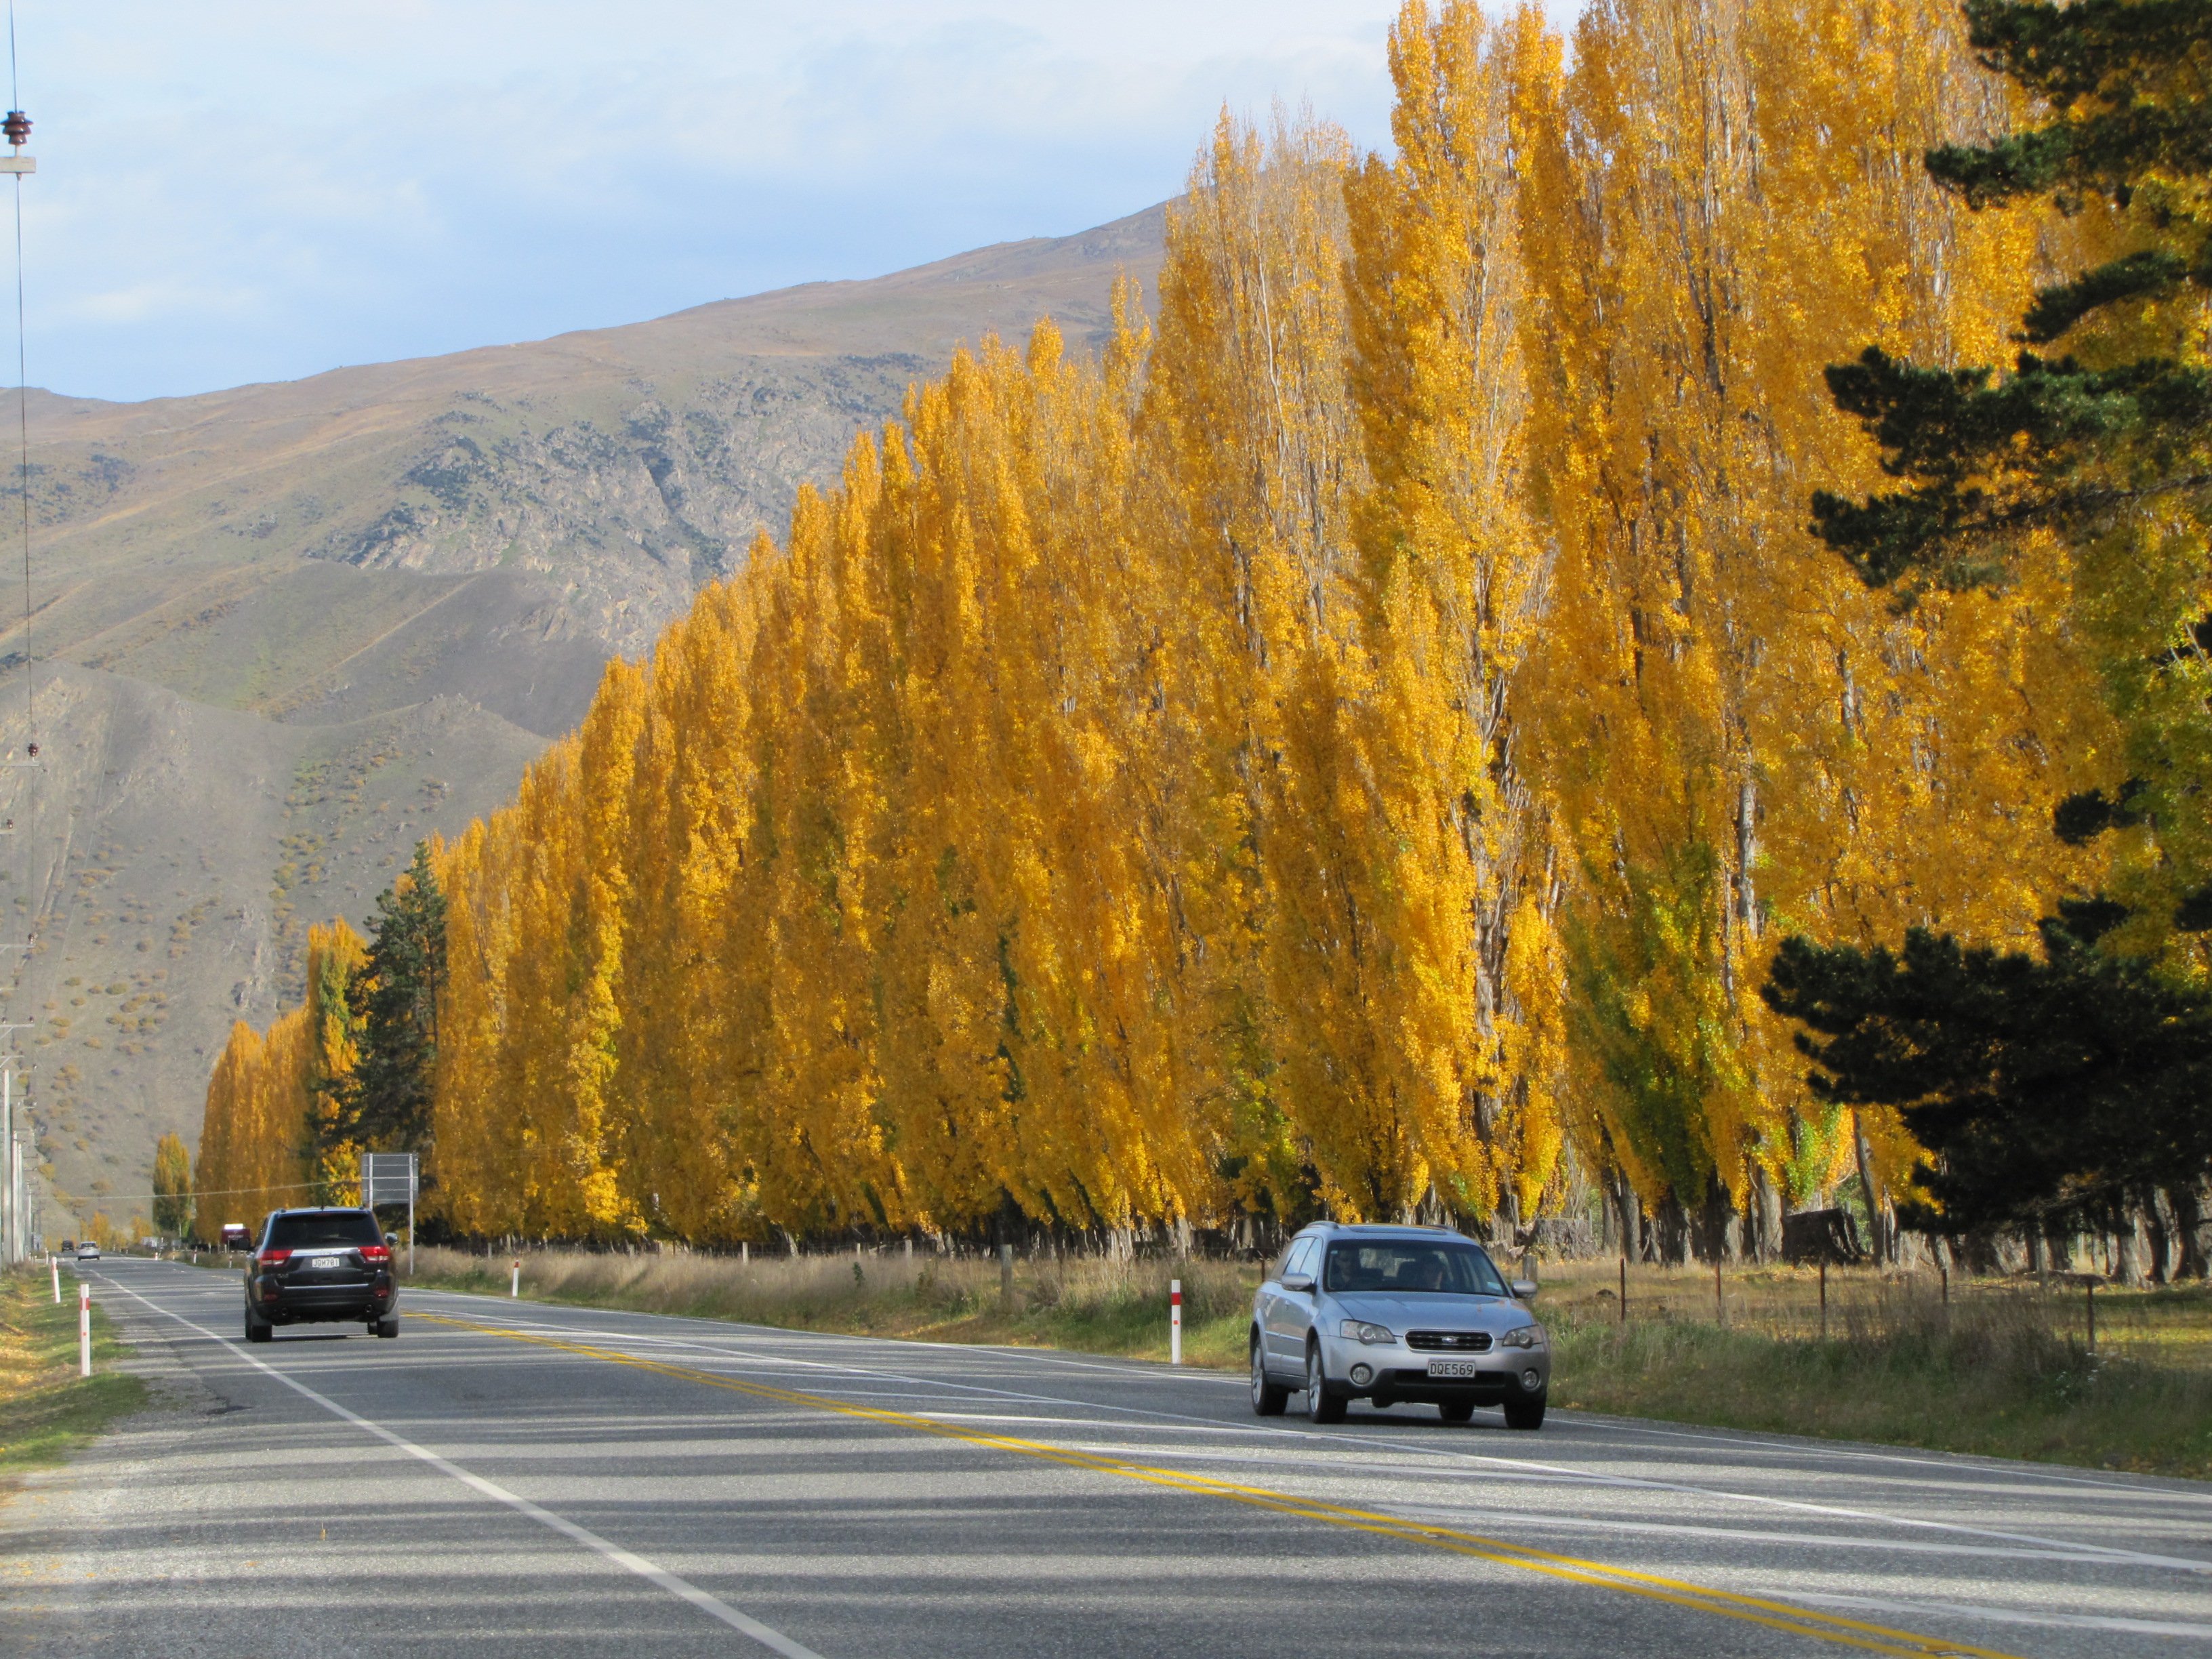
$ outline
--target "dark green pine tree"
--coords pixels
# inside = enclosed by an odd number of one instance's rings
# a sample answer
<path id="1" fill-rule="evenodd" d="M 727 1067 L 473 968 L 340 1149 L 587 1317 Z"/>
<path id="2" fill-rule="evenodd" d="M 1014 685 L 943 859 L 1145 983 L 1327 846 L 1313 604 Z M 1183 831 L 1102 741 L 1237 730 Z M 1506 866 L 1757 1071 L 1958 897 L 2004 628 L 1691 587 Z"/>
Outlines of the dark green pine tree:
<path id="1" fill-rule="evenodd" d="M 2039 291 L 2018 331 L 2023 349 L 2008 372 L 1918 367 L 1874 349 L 1826 373 L 1838 406 L 1864 423 L 1898 487 L 1859 501 L 1816 495 L 1814 530 L 1874 587 L 1894 587 L 1907 605 L 1924 589 L 2001 585 L 2031 533 L 2055 533 L 2075 550 L 2078 635 L 2094 642 L 2132 777 L 2058 804 L 2053 830 L 2069 843 L 2120 829 L 2149 836 L 2152 853 L 2121 867 L 2122 897 L 2065 904 L 2044 927 L 2044 957 L 1994 952 L 1915 929 L 1901 953 L 1786 941 L 1764 992 L 1770 1006 L 1811 1028 L 1798 1045 L 1823 1068 L 1810 1081 L 1827 1099 L 1893 1105 L 1937 1163 L 1901 1216 L 1925 1229 L 1955 1234 L 1991 1227 L 2112 1226 L 2159 1189 L 2193 1224 L 2198 1183 L 2211 1164 L 2212 1010 L 2200 988 L 2212 902 L 2212 582 L 2202 520 L 2212 481 L 2212 378 L 2206 370 L 2206 321 L 2212 295 L 2212 0 L 1966 0 L 1970 38 L 1983 63 L 2031 94 L 2040 119 L 1991 143 L 1930 151 L 1929 174 L 1978 209 L 2049 198 L 2063 214 L 2108 214 L 2118 256 Z"/>
<path id="2" fill-rule="evenodd" d="M 1772 1009 L 1809 1027 L 1796 1044 L 1820 1069 L 1808 1079 L 1816 1095 L 1841 1104 L 1893 1106 L 1935 1163 L 1916 1173 L 1916 1196 L 1899 1207 L 1905 1225 L 1956 1236 L 1995 1230 L 2112 1229 L 2162 1190 L 2181 1218 L 2195 1219 L 2197 1178 L 2212 1159 L 2212 997 L 2159 980 L 2139 961 L 2094 948 L 2122 913 L 2107 901 L 2070 902 L 2043 927 L 2045 956 L 1999 952 L 1914 928 L 1899 953 L 1785 940 L 1761 994 Z"/>
<path id="3" fill-rule="evenodd" d="M 2061 805 L 2057 832 L 2075 842 L 2110 828 L 2142 826 L 2156 847 L 2116 877 L 2116 890 L 2138 914 L 2124 935 L 2129 947 L 2201 976 L 2212 963 L 2212 568 L 2203 519 L 2212 492 L 2212 371 L 2207 371 L 2212 264 L 2212 0 L 1967 0 L 1970 37 L 1983 62 L 2033 94 L 2045 118 L 1986 146 L 1942 148 L 1926 157 L 1930 175 L 1978 209 L 2048 196 L 2064 213 L 2102 212 L 2127 252 L 2037 294 L 2019 335 L 2032 348 L 2065 343 L 2065 356 L 2022 350 L 2010 372 L 1917 367 L 1869 348 L 1857 362 L 1826 371 L 1832 395 L 1882 446 L 1884 470 L 1902 486 L 1857 502 L 1825 493 L 1814 496 L 1814 530 L 1874 586 L 1897 586 L 1907 604 L 1922 587 L 1998 584 L 2028 532 L 2055 532 L 2075 548 L 2075 633 L 2095 650 L 2109 704 L 2123 730 L 2125 780 Z"/>
<path id="4" fill-rule="evenodd" d="M 2202 329 L 2201 303 L 2212 290 L 2212 230 L 2204 190 L 2212 169 L 2212 112 L 2205 100 L 2212 61 L 2212 0 L 1966 0 L 1971 42 L 1986 66 L 2011 78 L 2036 99 L 2048 118 L 1984 147 L 1944 147 L 1926 156 L 1929 174 L 1977 209 L 2047 196 L 2068 213 L 2107 204 L 2140 247 L 2039 292 L 2020 331 L 2023 344 L 2048 347 L 2096 320 L 2146 321 L 2174 348 L 2124 355 L 2091 349 L 2094 362 L 2023 350 L 2010 372 L 1917 367 L 1869 347 L 1858 362 L 1826 371 L 1832 395 L 1882 446 L 1884 470 L 1905 486 L 1859 502 L 1823 492 L 1814 497 L 1814 530 L 1870 583 L 1984 584 L 2002 576 L 2008 546 L 2020 532 L 2043 526 L 2080 533 L 2143 502 L 2212 488 L 2205 425 L 2212 411 L 2212 380 L 2190 351 Z"/>
<path id="5" fill-rule="evenodd" d="M 366 959 L 349 988 L 348 1000 L 359 1028 L 358 1059 L 342 1091 L 343 1133 L 366 1150 L 430 1152 L 433 1086 L 437 1050 L 437 1001 L 445 978 L 445 902 L 424 844 L 418 843 L 409 873 L 380 896 Z M 429 1185 L 428 1160 L 425 1158 L 424 1182 Z"/>

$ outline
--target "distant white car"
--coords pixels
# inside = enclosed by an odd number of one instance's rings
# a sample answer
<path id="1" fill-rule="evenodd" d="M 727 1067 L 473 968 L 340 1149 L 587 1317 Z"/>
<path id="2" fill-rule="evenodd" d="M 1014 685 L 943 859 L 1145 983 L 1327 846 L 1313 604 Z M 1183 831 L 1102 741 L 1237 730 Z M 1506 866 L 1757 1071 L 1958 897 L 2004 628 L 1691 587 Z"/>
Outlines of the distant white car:
<path id="1" fill-rule="evenodd" d="M 79 1262 L 100 1261 L 101 1255 L 99 1246 L 92 1243 L 80 1243 L 76 1250 L 76 1258 Z"/>

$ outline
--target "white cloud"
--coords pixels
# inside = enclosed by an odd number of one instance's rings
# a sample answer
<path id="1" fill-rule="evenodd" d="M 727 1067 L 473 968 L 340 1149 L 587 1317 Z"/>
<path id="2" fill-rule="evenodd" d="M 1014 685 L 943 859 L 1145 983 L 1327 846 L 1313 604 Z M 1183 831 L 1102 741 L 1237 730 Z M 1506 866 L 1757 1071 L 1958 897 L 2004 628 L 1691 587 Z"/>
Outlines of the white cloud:
<path id="1" fill-rule="evenodd" d="M 171 393 L 621 321 L 797 281 L 875 274 L 1000 239 L 1074 231 L 1144 206 L 1176 190 L 1218 108 L 1306 100 L 1370 145 L 1388 138 L 1383 39 L 1395 0 L 1126 0 L 1117 6 L 1008 0 L 19 0 L 24 102 L 36 119 L 40 173 L 26 186 L 33 378 L 62 391 L 125 398 Z"/>

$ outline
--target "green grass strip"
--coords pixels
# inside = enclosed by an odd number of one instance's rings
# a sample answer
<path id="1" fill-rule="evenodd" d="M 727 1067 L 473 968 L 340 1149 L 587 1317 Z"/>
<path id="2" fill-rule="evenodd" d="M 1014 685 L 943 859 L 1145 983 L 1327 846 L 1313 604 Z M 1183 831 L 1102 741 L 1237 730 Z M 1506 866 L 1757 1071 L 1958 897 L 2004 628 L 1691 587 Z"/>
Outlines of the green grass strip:
<path id="1" fill-rule="evenodd" d="M 59 1305 L 53 1303 L 51 1276 L 43 1269 L 0 1275 L 0 1492 L 24 1472 L 62 1461 L 119 1418 L 143 1406 L 147 1392 L 142 1379 L 116 1368 L 129 1349 L 116 1338 L 95 1287 L 93 1316 L 94 1376 L 79 1377 L 76 1285 L 65 1276 Z"/>

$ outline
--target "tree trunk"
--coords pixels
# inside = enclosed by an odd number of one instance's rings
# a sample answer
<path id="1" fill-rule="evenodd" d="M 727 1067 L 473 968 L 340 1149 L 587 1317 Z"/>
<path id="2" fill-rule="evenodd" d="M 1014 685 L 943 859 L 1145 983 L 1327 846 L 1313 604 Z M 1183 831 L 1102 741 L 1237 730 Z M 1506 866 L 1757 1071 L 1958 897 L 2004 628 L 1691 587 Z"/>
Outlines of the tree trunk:
<path id="1" fill-rule="evenodd" d="M 2207 1257 L 2203 1231 L 2203 1212 L 2197 1185 L 2193 1182 L 2179 1183 L 2165 1189 L 2175 1218 L 2174 1233 L 2178 1262 L 2175 1271 L 2176 1279 L 2204 1279 L 2207 1275 Z"/>
<path id="2" fill-rule="evenodd" d="M 1632 1185 L 1623 1171 L 1616 1170 L 1609 1174 L 1607 1179 L 1612 1189 L 1613 1206 L 1618 1222 L 1622 1255 L 1630 1261 L 1641 1261 L 1644 1255 L 1640 1204 Z"/>
<path id="3" fill-rule="evenodd" d="M 1717 1172 L 1710 1176 L 1697 1240 L 1702 1259 L 1707 1261 L 1725 1261 L 1730 1255 L 1730 1234 L 1735 1218 L 1732 1197 Z"/>
<path id="4" fill-rule="evenodd" d="M 1763 1164 L 1754 1161 L 1750 1164 L 1747 1207 L 1750 1222 L 1747 1255 L 1764 1264 L 1777 1260 L 1780 1254 L 1783 1209 L 1782 1194 Z"/>
<path id="5" fill-rule="evenodd" d="M 1858 1171 L 1868 1214 L 1869 1251 L 1876 1266 L 1894 1265 L 1891 1226 L 1887 1224 L 1888 1206 L 1875 1177 L 1870 1146 L 1864 1133 L 1856 1108 L 1852 1115 L 1852 1130 Z"/>
<path id="6" fill-rule="evenodd" d="M 2132 1287 L 2141 1285 L 2143 1280 L 2139 1245 L 2141 1218 L 2136 1212 L 2130 1210 L 2122 1214 L 2116 1243 L 2114 1279 L 2118 1284 Z"/>
<path id="7" fill-rule="evenodd" d="M 2148 1248 L 2148 1274 L 2152 1283 L 2162 1285 L 2172 1282 L 2172 1250 L 2173 1237 L 2169 1202 L 2163 1193 L 2154 1192 L 2145 1207 L 2145 1221 Z"/>
<path id="8" fill-rule="evenodd" d="M 1670 1189 L 1657 1208 L 1654 1219 L 1657 1240 L 1657 1258 L 1662 1265 L 1679 1267 L 1686 1265 L 1690 1258 L 1691 1232 L 1690 1218 L 1679 1196 Z"/>
<path id="9" fill-rule="evenodd" d="M 2047 1247 L 2049 1271 L 2068 1273 L 2073 1270 L 2073 1237 L 2070 1232 L 2053 1224 L 2044 1231 Z"/>

